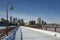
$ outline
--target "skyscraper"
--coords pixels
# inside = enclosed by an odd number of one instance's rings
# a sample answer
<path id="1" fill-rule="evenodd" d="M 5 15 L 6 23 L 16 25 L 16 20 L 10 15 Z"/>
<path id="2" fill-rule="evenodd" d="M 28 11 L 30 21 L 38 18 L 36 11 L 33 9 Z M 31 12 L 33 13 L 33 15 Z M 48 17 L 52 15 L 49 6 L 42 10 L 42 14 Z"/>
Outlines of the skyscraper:
<path id="1" fill-rule="evenodd" d="M 10 16 L 10 22 L 12 22 L 12 16 Z"/>
<path id="2" fill-rule="evenodd" d="M 42 21 L 40 16 L 37 21 L 37 24 L 42 24 Z"/>
<path id="3" fill-rule="evenodd" d="M 30 26 L 31 25 L 35 25 L 35 21 L 29 21 Z"/>

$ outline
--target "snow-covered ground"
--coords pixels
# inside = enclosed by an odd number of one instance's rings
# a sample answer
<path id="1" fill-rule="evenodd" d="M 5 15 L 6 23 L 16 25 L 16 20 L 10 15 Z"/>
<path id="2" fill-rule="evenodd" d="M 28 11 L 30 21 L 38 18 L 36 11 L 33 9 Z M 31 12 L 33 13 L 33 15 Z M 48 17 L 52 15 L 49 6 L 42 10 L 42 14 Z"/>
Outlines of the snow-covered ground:
<path id="1" fill-rule="evenodd" d="M 6 29 L 6 27 L 2 26 L 0 26 L 0 29 Z"/>
<path id="2" fill-rule="evenodd" d="M 60 40 L 60 38 L 54 37 L 56 36 L 51 36 L 47 34 L 33 30 L 29 29 L 24 26 L 20 26 L 16 32 L 16 29 L 14 33 L 14 31 L 10 32 L 14 34 L 10 34 L 9 39 L 7 40 L 11 40 L 11 37 L 14 38 L 12 40 L 21 40 L 23 37 L 23 40 Z M 21 33 L 22 30 L 22 35 Z M 16 33 L 16 34 L 15 35 L 15 33 Z M 4 38 L 4 40 L 5 40 L 5 39 Z"/>
<path id="3" fill-rule="evenodd" d="M 31 30 L 23 26 L 21 26 L 23 36 L 23 40 L 60 40 L 60 38 L 54 37 L 56 36 L 51 36 L 47 34 L 42 33 L 37 31 Z M 19 36 L 20 34 L 20 32 L 16 32 L 18 33 Z M 19 38 L 17 35 L 17 39 L 19 39 L 20 35 Z"/>
<path id="4" fill-rule="evenodd" d="M 0 26 L 0 29 L 5 29 L 8 27 L 5 26 Z M 7 26 L 9 27 L 7 28 L 13 27 L 17 27 L 15 26 Z"/>

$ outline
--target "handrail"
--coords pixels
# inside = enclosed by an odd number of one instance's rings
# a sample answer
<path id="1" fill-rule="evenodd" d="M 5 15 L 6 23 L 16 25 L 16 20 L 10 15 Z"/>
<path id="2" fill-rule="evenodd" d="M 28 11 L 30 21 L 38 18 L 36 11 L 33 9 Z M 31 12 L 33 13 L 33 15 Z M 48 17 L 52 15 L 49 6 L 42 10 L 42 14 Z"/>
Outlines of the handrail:
<path id="1" fill-rule="evenodd" d="M 1 40 L 14 40 L 16 33 L 16 32 L 18 29 L 18 27 L 15 27 L 17 28 L 13 30 L 8 33 L 8 36 L 6 35 L 1 38 L 0 39 Z"/>

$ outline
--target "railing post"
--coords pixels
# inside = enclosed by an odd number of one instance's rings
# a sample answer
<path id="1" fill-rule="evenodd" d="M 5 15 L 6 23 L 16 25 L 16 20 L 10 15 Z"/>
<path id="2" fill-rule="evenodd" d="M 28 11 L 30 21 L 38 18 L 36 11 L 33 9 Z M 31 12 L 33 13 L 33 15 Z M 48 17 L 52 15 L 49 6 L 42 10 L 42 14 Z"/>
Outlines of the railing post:
<path id="1" fill-rule="evenodd" d="M 55 30 L 56 33 L 56 27 L 54 28 Z"/>
<path id="2" fill-rule="evenodd" d="M 47 26 L 46 29 L 47 31 Z"/>
<path id="3" fill-rule="evenodd" d="M 57 25 L 54 25 L 54 30 L 56 33 L 56 29 Z"/>

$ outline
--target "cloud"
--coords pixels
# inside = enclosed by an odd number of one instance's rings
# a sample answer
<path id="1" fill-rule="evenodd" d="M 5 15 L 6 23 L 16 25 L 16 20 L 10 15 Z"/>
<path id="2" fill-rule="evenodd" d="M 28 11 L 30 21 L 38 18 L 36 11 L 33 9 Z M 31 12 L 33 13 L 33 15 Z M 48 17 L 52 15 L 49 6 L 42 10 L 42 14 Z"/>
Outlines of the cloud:
<path id="1" fill-rule="evenodd" d="M 30 15 L 25 13 L 20 13 L 22 14 L 17 13 L 19 14 L 12 12 L 10 13 L 9 11 L 9 17 L 12 16 L 13 18 L 16 17 L 19 19 L 24 19 L 25 23 L 26 21 L 35 20 L 37 21 L 37 20 L 39 16 Z M 46 21 L 48 23 L 59 23 L 60 25 L 60 20 L 59 22 L 60 19 L 56 18 L 50 19 L 52 18 L 47 17 L 49 18 L 47 18 L 43 16 L 42 15 L 42 20 Z M 1 12 L 0 10 L 0 17 L 6 18 L 6 12 Z"/>
<path id="2" fill-rule="evenodd" d="M 28 15 L 20 14 L 14 13 L 10 13 L 9 16 L 16 17 L 19 19 L 24 19 L 25 21 L 36 20 L 36 17 L 35 17 L 31 15 L 30 15 L 26 14 Z"/>

